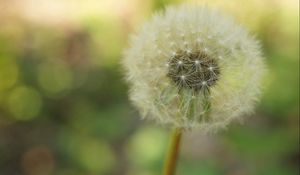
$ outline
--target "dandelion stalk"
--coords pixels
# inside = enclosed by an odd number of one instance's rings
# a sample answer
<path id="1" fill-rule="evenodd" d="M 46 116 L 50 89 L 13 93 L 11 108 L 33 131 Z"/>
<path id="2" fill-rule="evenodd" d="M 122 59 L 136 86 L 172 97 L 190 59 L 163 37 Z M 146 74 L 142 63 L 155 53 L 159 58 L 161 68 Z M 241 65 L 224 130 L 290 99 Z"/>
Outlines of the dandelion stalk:
<path id="1" fill-rule="evenodd" d="M 173 131 L 171 138 L 171 140 L 169 148 L 164 167 L 163 175 L 174 175 L 176 170 L 176 166 L 179 153 L 180 148 L 180 144 L 182 135 L 182 133 L 181 129 L 177 128 Z"/>

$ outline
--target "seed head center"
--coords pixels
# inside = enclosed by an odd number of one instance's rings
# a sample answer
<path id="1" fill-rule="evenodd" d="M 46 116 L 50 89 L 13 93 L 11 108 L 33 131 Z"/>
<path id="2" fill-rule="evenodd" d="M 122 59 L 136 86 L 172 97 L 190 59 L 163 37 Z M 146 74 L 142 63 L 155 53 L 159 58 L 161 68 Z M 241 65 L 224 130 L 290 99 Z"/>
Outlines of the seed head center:
<path id="1" fill-rule="evenodd" d="M 209 90 L 210 87 L 216 84 L 216 83 L 219 78 L 220 71 L 217 63 L 215 59 L 210 56 L 204 51 L 188 51 L 190 52 L 183 51 L 179 51 L 175 53 L 177 54 L 172 54 L 172 56 L 167 64 L 168 64 L 168 72 L 167 76 L 177 85 L 179 89 L 186 88 L 191 89 L 195 91 L 205 90 Z"/>

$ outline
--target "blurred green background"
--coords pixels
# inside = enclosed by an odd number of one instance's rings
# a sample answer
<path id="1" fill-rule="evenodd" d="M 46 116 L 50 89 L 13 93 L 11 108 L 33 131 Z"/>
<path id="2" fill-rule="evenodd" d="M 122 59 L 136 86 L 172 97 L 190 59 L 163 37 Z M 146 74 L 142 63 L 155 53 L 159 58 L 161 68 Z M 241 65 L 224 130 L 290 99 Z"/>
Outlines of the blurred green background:
<path id="1" fill-rule="evenodd" d="M 150 122 L 140 120 L 137 112 L 128 101 L 127 93 L 128 88 L 125 82 L 120 64 L 123 50 L 127 47 L 128 36 L 138 28 L 155 11 L 164 9 L 166 5 L 182 3 L 181 0 L 42 0 L 0 0 L 0 175 L 160 175 L 168 142 L 169 131 Z M 242 124 L 234 123 L 227 130 L 211 136 L 205 136 L 197 131 L 185 133 L 178 168 L 177 175 L 295 175 L 299 173 L 299 19 L 299 2 L 295 0 L 233 0 L 223 1 L 212 0 L 198 3 L 218 8 L 235 17 L 238 22 L 245 26 L 261 40 L 269 69 L 264 96 L 255 113 Z"/>

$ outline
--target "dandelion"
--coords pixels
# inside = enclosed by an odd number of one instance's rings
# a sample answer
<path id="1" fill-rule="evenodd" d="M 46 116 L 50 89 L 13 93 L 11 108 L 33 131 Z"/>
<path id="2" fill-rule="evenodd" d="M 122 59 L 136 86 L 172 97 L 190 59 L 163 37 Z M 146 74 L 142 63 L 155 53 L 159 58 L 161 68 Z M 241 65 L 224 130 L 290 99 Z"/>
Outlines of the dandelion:
<path id="1" fill-rule="evenodd" d="M 156 121 L 157 123 L 175 128 L 186 129 L 198 128 L 204 132 L 216 131 L 225 127 L 233 120 L 240 119 L 246 114 L 252 112 L 261 92 L 261 83 L 265 72 L 263 59 L 258 41 L 243 28 L 235 23 L 231 18 L 227 17 L 215 10 L 199 6 L 183 5 L 181 6 L 167 8 L 164 13 L 155 14 L 131 40 L 131 44 L 125 55 L 123 62 L 130 88 L 130 99 L 137 107 L 144 118 Z M 180 136 L 177 131 L 175 135 Z"/>

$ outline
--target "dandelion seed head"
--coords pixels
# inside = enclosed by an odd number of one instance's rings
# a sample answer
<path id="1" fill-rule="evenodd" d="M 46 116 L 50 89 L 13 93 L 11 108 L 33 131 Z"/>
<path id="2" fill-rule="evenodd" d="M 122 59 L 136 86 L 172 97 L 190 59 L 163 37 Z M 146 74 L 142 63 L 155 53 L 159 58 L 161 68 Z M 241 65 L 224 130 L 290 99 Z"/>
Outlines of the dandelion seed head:
<path id="1" fill-rule="evenodd" d="M 262 80 L 265 74 L 265 66 L 259 42 L 242 27 L 234 22 L 231 18 L 207 7 L 191 5 L 182 5 L 167 8 L 163 13 L 156 13 L 136 34 L 131 37 L 131 42 L 123 60 L 123 64 L 130 89 L 130 99 L 139 110 L 143 118 L 153 120 L 162 125 L 187 129 L 196 128 L 206 131 L 215 131 L 224 128 L 233 120 L 240 120 L 247 114 L 253 112 L 255 105 L 261 94 Z"/>

